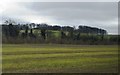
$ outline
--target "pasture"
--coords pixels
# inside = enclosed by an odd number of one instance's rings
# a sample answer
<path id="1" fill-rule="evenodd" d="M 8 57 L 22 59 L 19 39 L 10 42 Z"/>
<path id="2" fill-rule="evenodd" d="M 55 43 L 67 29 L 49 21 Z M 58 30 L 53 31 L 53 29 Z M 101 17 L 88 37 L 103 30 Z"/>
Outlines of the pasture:
<path id="1" fill-rule="evenodd" d="M 3 44 L 2 51 L 2 67 L 3 73 L 41 73 L 116 73 L 118 69 L 118 49 L 117 45 L 67 45 L 61 44 L 63 45 L 57 44 Z"/>

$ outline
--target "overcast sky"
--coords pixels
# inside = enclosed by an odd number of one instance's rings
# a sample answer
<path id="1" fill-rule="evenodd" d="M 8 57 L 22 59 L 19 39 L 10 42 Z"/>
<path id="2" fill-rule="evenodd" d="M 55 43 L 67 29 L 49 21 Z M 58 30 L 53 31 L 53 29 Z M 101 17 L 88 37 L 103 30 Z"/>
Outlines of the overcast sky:
<path id="1" fill-rule="evenodd" d="M 64 25 L 74 26 L 85 25 L 95 27 L 102 28 L 108 31 L 109 34 L 117 34 L 118 32 L 118 3 L 116 2 L 20 2 L 16 3 L 12 3 L 6 4 L 6 5 L 2 13 L 0 13 L 3 20 L 8 19 L 6 18 L 11 18 L 18 22 L 22 22 L 22 23 L 26 22 L 31 23 L 44 23 L 57 25 L 61 25 L 66 26 Z M 1 19 L 0 22 L 2 21 Z"/>

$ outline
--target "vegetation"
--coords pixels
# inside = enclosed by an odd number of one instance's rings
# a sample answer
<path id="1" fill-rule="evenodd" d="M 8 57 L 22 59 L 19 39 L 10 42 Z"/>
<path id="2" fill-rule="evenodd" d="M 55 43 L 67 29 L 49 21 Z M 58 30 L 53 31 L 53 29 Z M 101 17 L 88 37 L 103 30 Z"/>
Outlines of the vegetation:
<path id="1" fill-rule="evenodd" d="M 117 45 L 119 40 L 120 40 L 118 35 L 107 35 L 107 31 L 103 29 L 96 28 L 94 27 L 82 26 L 80 25 L 77 30 L 73 27 L 67 26 L 62 27 L 58 25 L 53 26 L 45 24 L 34 24 L 34 23 L 22 25 L 18 24 L 14 24 L 15 23 L 11 21 L 12 20 L 4 22 L 7 23 L 2 25 L 2 34 L 3 32 L 2 39 L 2 44 L 3 42 L 2 51 L 2 69 L 3 73 L 53 73 L 117 73 L 118 71 L 118 47 Z"/>
<path id="2" fill-rule="evenodd" d="M 89 44 L 87 45 L 94 44 L 118 44 L 119 36 L 117 35 L 107 35 L 107 31 L 106 30 L 93 27 L 83 26 L 80 25 L 77 30 L 73 27 L 68 26 L 64 26 L 62 27 L 57 25 L 53 26 L 45 24 L 34 24 L 34 23 L 22 25 L 19 24 L 13 25 L 13 22 L 6 21 L 5 24 L 2 25 L 3 39 L 3 43 L 49 43 L 66 44 Z"/>
<path id="3" fill-rule="evenodd" d="M 3 73 L 13 73 L 11 72 L 18 73 L 117 73 L 118 71 L 118 46 L 114 45 L 83 45 L 76 45 L 52 44 L 41 44 L 43 45 L 35 44 L 3 44 L 3 59 L 2 57 L 3 62 L 2 65 Z"/>

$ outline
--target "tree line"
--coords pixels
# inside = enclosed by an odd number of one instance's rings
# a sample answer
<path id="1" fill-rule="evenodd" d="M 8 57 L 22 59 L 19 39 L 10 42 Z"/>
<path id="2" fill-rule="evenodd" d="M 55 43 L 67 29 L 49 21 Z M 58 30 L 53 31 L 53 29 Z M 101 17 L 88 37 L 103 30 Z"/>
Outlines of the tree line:
<path id="1" fill-rule="evenodd" d="M 54 26 L 46 24 L 36 24 L 34 23 L 21 25 L 19 24 L 15 24 L 15 25 L 11 22 L 7 22 L 6 24 L 2 24 L 3 41 L 3 43 L 50 43 L 67 44 L 117 44 L 118 42 L 118 37 L 116 36 L 113 37 L 109 36 L 108 38 L 107 32 L 106 30 L 94 27 L 79 25 L 80 26 L 76 29 L 75 27 L 65 26 L 54 25 Z M 55 35 L 54 32 L 57 32 Z"/>

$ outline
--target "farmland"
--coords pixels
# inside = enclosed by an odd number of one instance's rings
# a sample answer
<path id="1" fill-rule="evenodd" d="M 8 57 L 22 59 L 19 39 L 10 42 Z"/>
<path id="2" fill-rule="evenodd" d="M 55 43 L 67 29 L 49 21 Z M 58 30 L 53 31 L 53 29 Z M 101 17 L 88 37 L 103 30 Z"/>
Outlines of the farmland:
<path id="1" fill-rule="evenodd" d="M 45 72 L 50 73 L 115 73 L 117 72 L 118 64 L 118 49 L 117 45 L 77 45 L 53 44 L 3 44 L 2 53 L 3 54 L 2 59 L 2 63 L 3 61 L 2 67 L 3 73 L 47 73 Z"/>

